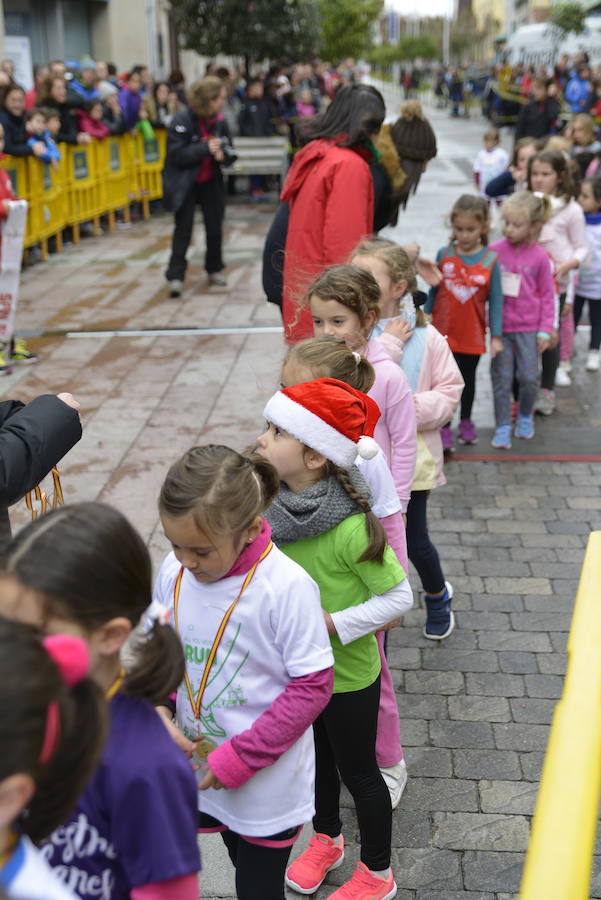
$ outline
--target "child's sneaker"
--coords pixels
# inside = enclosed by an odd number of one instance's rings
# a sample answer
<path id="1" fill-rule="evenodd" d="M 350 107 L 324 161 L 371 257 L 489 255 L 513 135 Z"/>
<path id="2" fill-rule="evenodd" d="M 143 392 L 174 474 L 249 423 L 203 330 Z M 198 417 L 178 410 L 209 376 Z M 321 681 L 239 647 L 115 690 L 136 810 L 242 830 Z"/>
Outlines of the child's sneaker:
<path id="1" fill-rule="evenodd" d="M 478 443 L 478 438 L 474 423 L 471 419 L 462 419 L 459 424 L 458 433 L 459 434 L 458 439 L 461 444 L 468 445 L 474 445 Z"/>
<path id="2" fill-rule="evenodd" d="M 19 364 L 28 364 L 35 363 L 38 358 L 37 354 L 28 351 L 26 343 L 23 339 L 12 339 L 10 347 L 10 359 L 12 363 Z"/>
<path id="3" fill-rule="evenodd" d="M 380 771 L 390 793 L 392 809 L 394 809 L 398 806 L 405 788 L 407 780 L 407 769 L 405 760 L 403 758 L 399 763 L 391 767 L 380 767 Z"/>
<path id="4" fill-rule="evenodd" d="M 442 640 L 449 636 L 454 629 L 455 623 L 454 615 L 451 609 L 451 603 L 453 595 L 453 588 L 451 584 L 445 581 L 445 592 L 439 597 L 432 597 L 425 595 L 425 599 L 427 614 L 426 624 L 423 631 L 424 637 L 433 640 Z"/>
<path id="5" fill-rule="evenodd" d="M 540 388 L 538 396 L 535 405 L 535 412 L 547 416 L 554 413 L 556 404 L 555 395 L 553 391 L 548 389 L 544 389 Z"/>
<path id="6" fill-rule="evenodd" d="M 491 442 L 492 446 L 497 449 L 510 449 L 512 445 L 511 442 L 511 425 L 504 425 L 496 428 L 494 435 Z"/>
<path id="7" fill-rule="evenodd" d="M 344 841 L 341 837 L 340 847 L 335 843 L 333 839 L 324 834 L 317 833 L 310 839 L 308 848 L 288 867 L 285 879 L 287 886 L 302 894 L 312 894 L 316 892 L 329 872 L 339 867 L 344 859 Z"/>
<path id="8" fill-rule="evenodd" d="M 586 370 L 590 372 L 597 371 L 600 369 L 601 362 L 599 350 L 589 350 L 587 358 L 586 366 Z"/>
<path id="9" fill-rule="evenodd" d="M 381 878 L 371 872 L 362 862 L 358 862 L 351 879 L 335 891 L 329 895 L 329 900 L 390 900 L 397 895 L 397 887 L 390 869 L 387 879 Z"/>
<path id="10" fill-rule="evenodd" d="M 443 452 L 446 453 L 450 453 L 455 451 L 455 448 L 453 434 L 451 426 L 445 425 L 440 430 L 440 434 L 442 442 Z"/>
<path id="11" fill-rule="evenodd" d="M 530 439 L 535 435 L 534 419 L 534 415 L 528 416 L 519 416 L 518 419 L 515 430 L 515 437 L 522 439 Z"/>
<path id="12" fill-rule="evenodd" d="M 571 385 L 572 381 L 570 376 L 568 367 L 565 362 L 561 362 L 557 370 L 555 378 L 555 386 L 566 387 Z"/>

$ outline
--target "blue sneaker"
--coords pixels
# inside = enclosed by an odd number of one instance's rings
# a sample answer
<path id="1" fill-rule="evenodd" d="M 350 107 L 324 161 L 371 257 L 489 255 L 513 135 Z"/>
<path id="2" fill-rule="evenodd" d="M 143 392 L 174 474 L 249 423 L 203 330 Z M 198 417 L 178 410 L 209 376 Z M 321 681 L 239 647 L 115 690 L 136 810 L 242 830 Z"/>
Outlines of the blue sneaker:
<path id="1" fill-rule="evenodd" d="M 424 637 L 433 640 L 443 640 L 451 634 L 455 626 L 455 622 L 454 615 L 451 609 L 451 602 L 453 595 L 453 587 L 449 582 L 445 582 L 445 591 L 443 595 L 435 598 L 425 595 L 425 600 L 427 612 L 427 620 L 423 632 Z"/>
<path id="2" fill-rule="evenodd" d="M 530 439 L 535 435 L 534 419 L 534 415 L 526 416 L 519 415 L 518 418 L 515 429 L 515 437 L 522 439 Z"/>
<path id="3" fill-rule="evenodd" d="M 509 425 L 497 426 L 491 442 L 493 447 L 497 449 L 510 449 L 512 445 L 511 440 L 511 426 Z"/>

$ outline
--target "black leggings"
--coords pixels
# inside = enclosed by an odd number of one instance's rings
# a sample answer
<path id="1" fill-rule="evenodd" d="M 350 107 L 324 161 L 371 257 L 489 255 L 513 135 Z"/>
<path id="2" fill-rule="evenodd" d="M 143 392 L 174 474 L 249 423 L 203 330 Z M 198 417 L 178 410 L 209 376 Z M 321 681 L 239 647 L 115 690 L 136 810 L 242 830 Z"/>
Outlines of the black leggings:
<path id="1" fill-rule="evenodd" d="M 390 866 L 392 813 L 390 795 L 377 765 L 375 749 L 380 690 L 380 676 L 370 686 L 362 690 L 334 694 L 325 709 L 313 724 L 316 755 L 316 812 L 313 822 L 315 831 L 334 838 L 340 834 L 342 829 L 339 804 L 340 776 L 354 798 L 361 842 L 361 860 L 371 871 L 383 871 Z"/>
<path id="2" fill-rule="evenodd" d="M 417 571 L 421 580 L 424 591 L 428 594 L 437 594 L 446 587 L 438 553 L 429 536 L 427 522 L 427 503 L 429 491 L 411 491 L 410 500 L 407 507 L 406 539 L 409 559 Z"/>
<path id="3" fill-rule="evenodd" d="M 585 302 L 588 302 L 589 317 L 591 329 L 589 349 L 594 350 L 599 350 L 601 346 L 601 299 L 591 299 L 576 295 L 574 299 L 573 313 L 575 326 L 579 324 Z"/>
<path id="4" fill-rule="evenodd" d="M 560 344 L 558 340 L 556 347 L 546 350 L 542 354 L 541 377 L 541 381 L 540 385 L 542 389 L 553 391 L 554 389 L 556 372 L 559 366 L 560 358 Z M 559 310 L 560 316 L 564 306 L 566 297 L 566 292 L 559 295 Z M 560 328 L 560 322 L 557 327 Z"/>
<path id="5" fill-rule="evenodd" d="M 480 359 L 480 355 L 460 353 L 453 353 L 454 357 L 465 383 L 461 398 L 460 409 L 460 419 L 470 419 L 475 395 L 476 377 L 476 372 Z"/>
<path id="6" fill-rule="evenodd" d="M 285 900 L 284 883 L 285 873 L 293 844 L 283 847 L 262 846 L 248 841 L 238 834 L 227 829 L 222 831 L 222 822 L 202 812 L 199 816 L 199 827 L 205 831 L 220 830 L 221 836 L 236 871 L 236 893 L 238 900 Z M 279 842 L 287 842 L 293 839 L 299 829 L 293 828 L 264 839 Z"/>

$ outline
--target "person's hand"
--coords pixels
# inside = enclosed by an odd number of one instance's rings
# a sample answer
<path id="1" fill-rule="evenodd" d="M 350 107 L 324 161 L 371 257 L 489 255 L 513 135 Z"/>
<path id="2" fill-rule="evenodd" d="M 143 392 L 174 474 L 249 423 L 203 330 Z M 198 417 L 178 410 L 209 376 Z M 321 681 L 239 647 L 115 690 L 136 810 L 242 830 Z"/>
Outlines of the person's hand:
<path id="1" fill-rule="evenodd" d="M 79 412 L 81 408 L 80 403 L 74 398 L 72 394 L 67 392 L 58 393 L 57 397 L 68 406 L 74 409 Z"/>
<path id="2" fill-rule="evenodd" d="M 557 341 L 557 332 L 553 332 L 554 337 L 550 339 L 539 336 L 537 338 L 537 350 L 539 354 L 541 354 L 552 347 L 556 345 Z"/>
<path id="3" fill-rule="evenodd" d="M 208 149 L 212 156 L 217 159 L 219 153 L 223 159 L 223 152 L 221 146 L 221 142 L 219 138 L 215 137 L 210 137 L 207 141 Z"/>
<path id="4" fill-rule="evenodd" d="M 195 749 L 195 744 L 187 738 L 179 728 L 173 721 L 171 711 L 166 707 L 160 706 L 155 708 L 168 733 L 177 746 L 181 748 L 189 759 L 191 758 Z"/>
<path id="5" fill-rule="evenodd" d="M 499 353 L 503 351 L 504 347 L 502 339 L 499 337 L 491 337 L 490 344 L 490 353 L 492 358 L 495 358 Z"/>
<path id="6" fill-rule="evenodd" d="M 411 263 L 415 263 L 419 255 L 420 249 L 420 245 L 415 242 L 407 245 L 402 245 L 402 249 L 406 252 L 411 262 Z"/>
<path id="7" fill-rule="evenodd" d="M 548 345 L 545 349 L 552 349 L 558 345 L 559 341 L 559 332 L 557 329 L 553 329 Z"/>
<path id="8" fill-rule="evenodd" d="M 80 145 L 86 145 L 90 143 L 92 139 L 90 134 L 83 132 L 79 132 L 77 136 L 77 143 Z"/>
<path id="9" fill-rule="evenodd" d="M 397 618 L 388 623 L 380 629 L 378 630 L 385 631 L 390 631 L 401 623 L 401 619 Z"/>
<path id="10" fill-rule="evenodd" d="M 212 788 L 218 790 L 223 789 L 227 790 L 226 786 L 221 782 L 219 780 L 209 766 L 202 780 L 198 786 L 198 789 L 202 791 Z"/>
<path id="11" fill-rule="evenodd" d="M 36 141 L 32 146 L 32 153 L 37 157 L 41 157 L 45 153 L 46 149 L 45 145 L 43 141 Z"/>
<path id="12" fill-rule="evenodd" d="M 384 332 L 392 335 L 404 344 L 411 338 L 413 331 L 410 325 L 401 316 L 388 322 L 384 330 Z"/>
<path id="13" fill-rule="evenodd" d="M 54 171 L 57 171 L 59 167 L 58 160 L 52 158 L 51 165 Z"/>
<path id="14" fill-rule="evenodd" d="M 561 309 L 560 318 L 562 319 L 566 318 L 570 315 L 572 314 L 572 304 L 570 303 L 565 303 L 562 310 Z"/>
<path id="15" fill-rule="evenodd" d="M 578 267 L 578 261 L 575 259 L 571 259 L 569 260 L 565 260 L 557 264 L 556 272 L 555 273 L 555 277 L 559 280 L 563 279 L 571 270 Z"/>
<path id="16" fill-rule="evenodd" d="M 442 282 L 443 276 L 435 261 L 420 257 L 416 261 L 415 265 L 417 273 L 424 279 L 429 286 L 436 287 Z"/>

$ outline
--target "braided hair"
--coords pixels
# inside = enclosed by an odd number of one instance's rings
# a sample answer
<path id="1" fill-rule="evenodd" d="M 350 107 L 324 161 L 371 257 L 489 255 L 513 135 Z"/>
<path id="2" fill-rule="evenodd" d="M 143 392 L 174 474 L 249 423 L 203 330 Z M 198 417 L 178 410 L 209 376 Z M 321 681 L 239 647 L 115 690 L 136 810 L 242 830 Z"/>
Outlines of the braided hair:
<path id="1" fill-rule="evenodd" d="M 343 468 L 328 462 L 328 473 L 335 477 L 351 499 L 356 503 L 365 515 L 368 545 L 362 555 L 357 559 L 357 563 L 368 561 L 376 561 L 382 564 L 387 542 L 386 533 L 380 521 L 372 511 L 369 501 L 353 483 L 349 471 Z"/>

